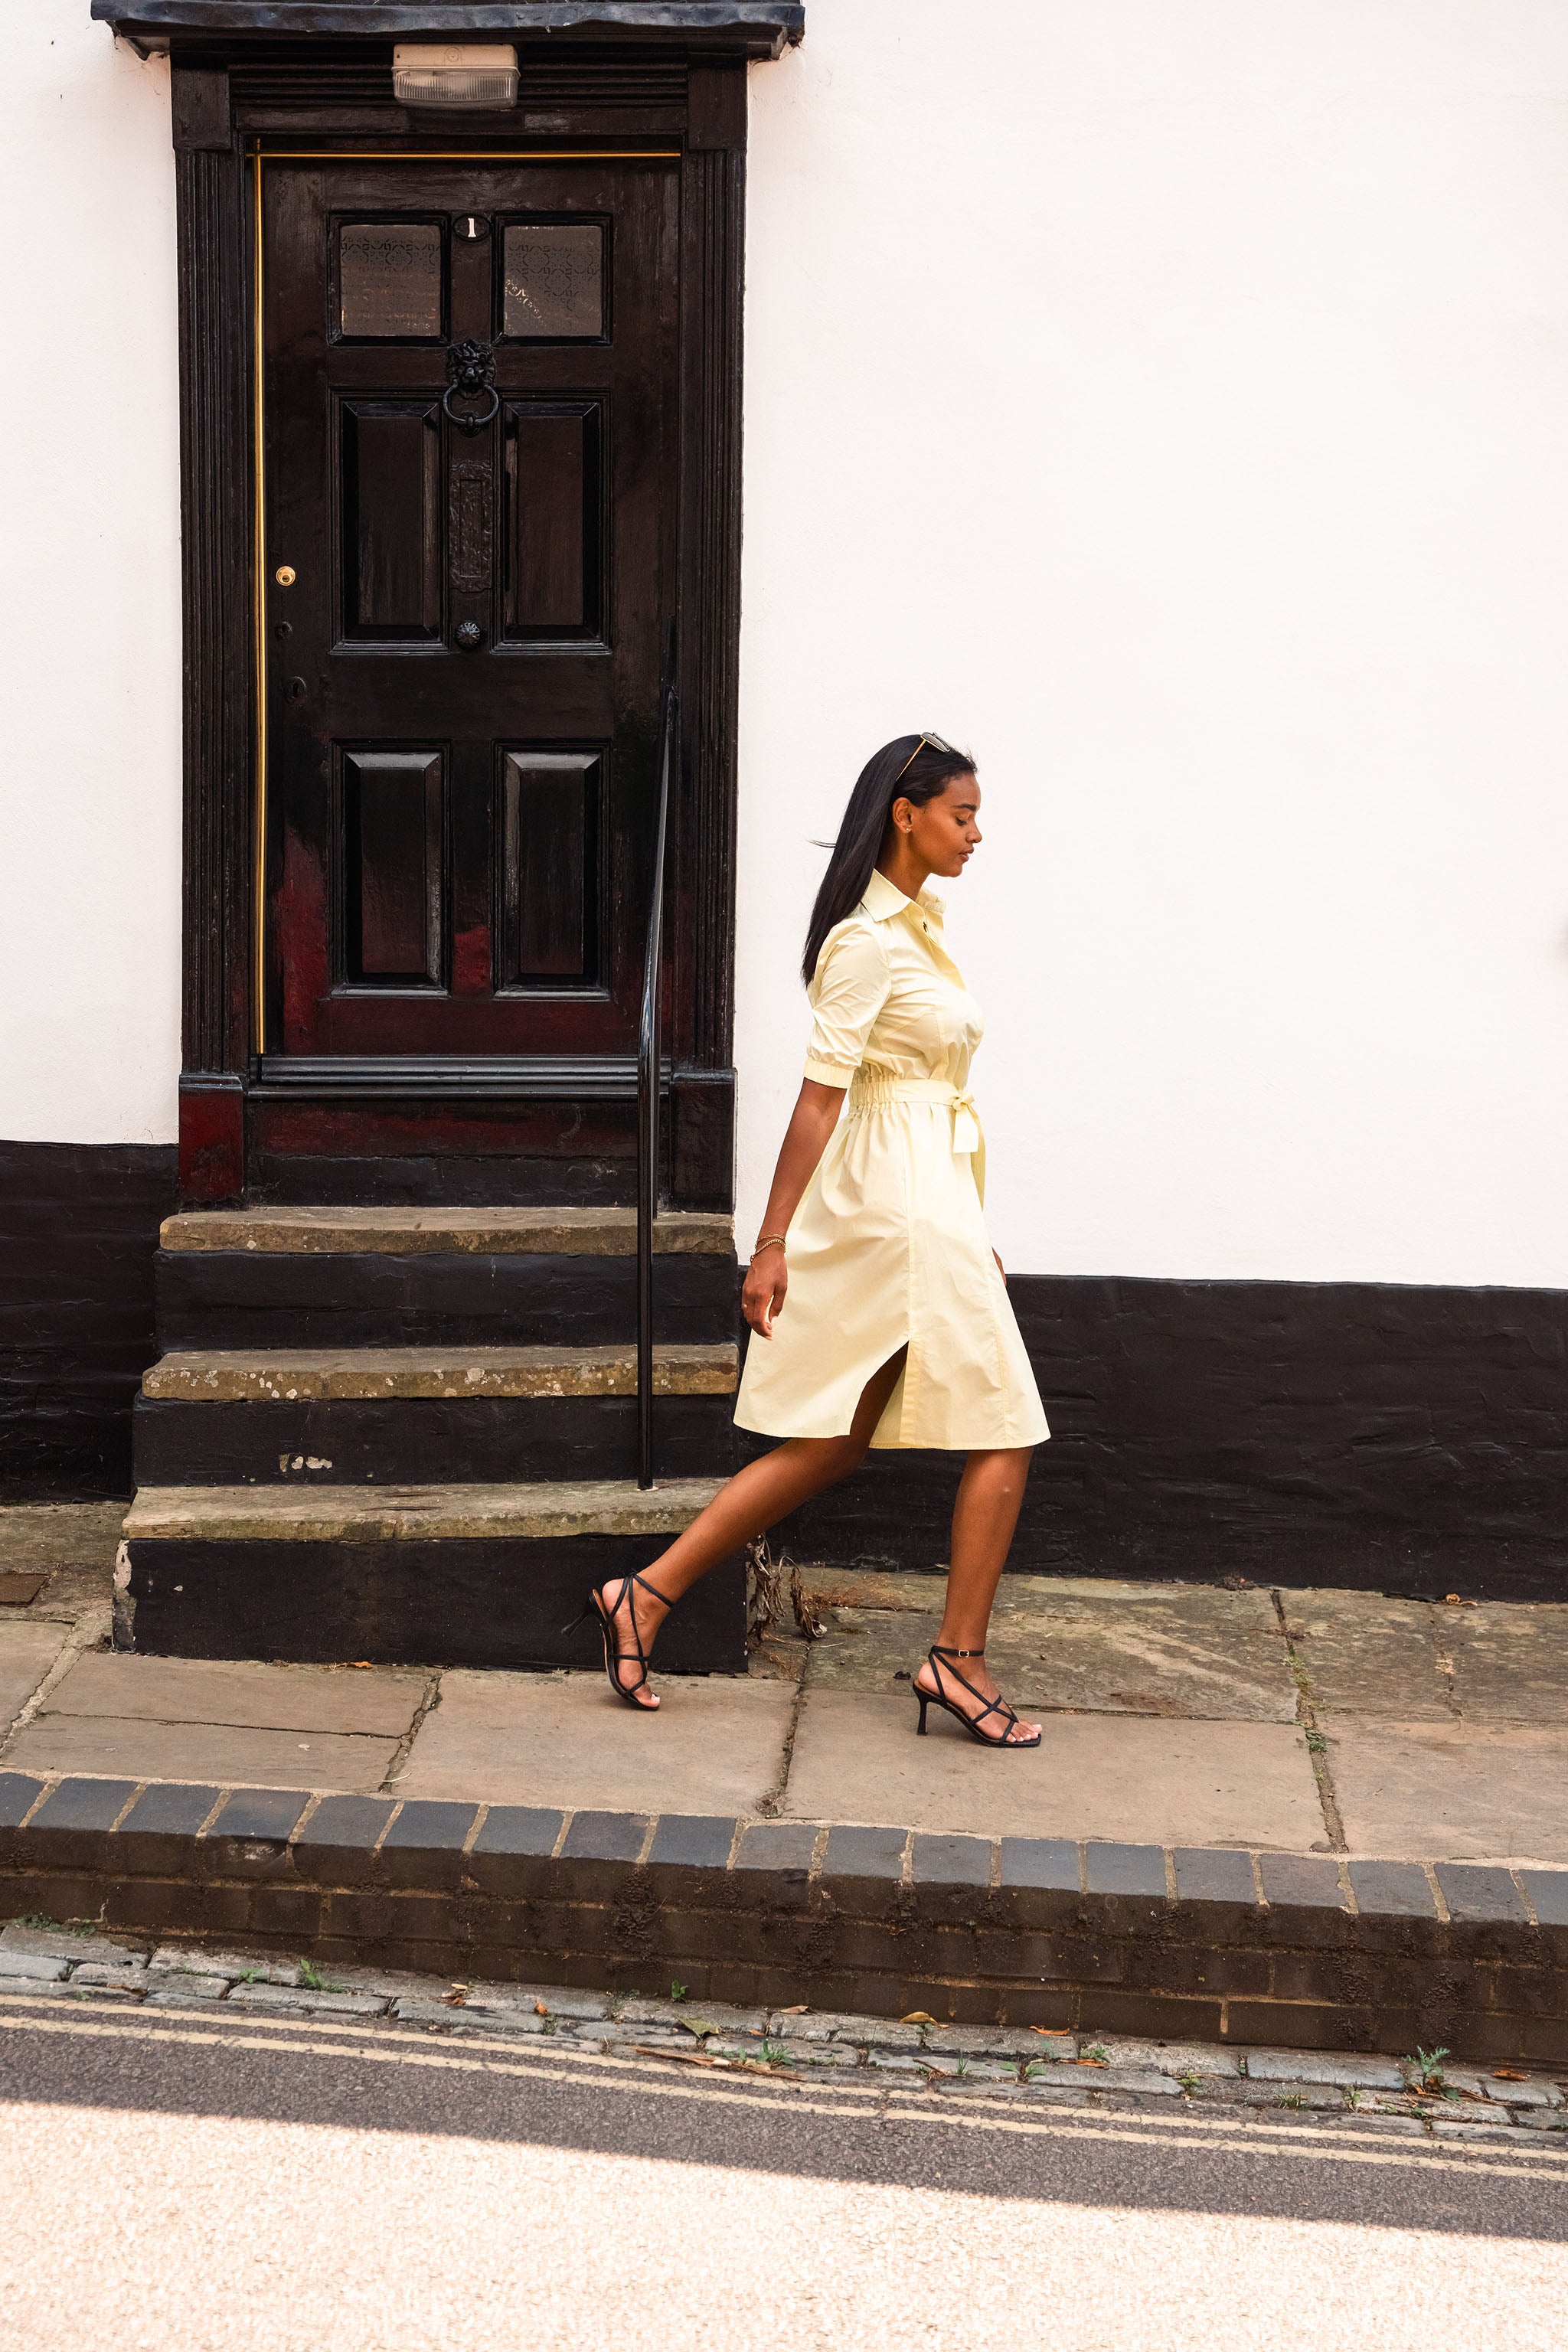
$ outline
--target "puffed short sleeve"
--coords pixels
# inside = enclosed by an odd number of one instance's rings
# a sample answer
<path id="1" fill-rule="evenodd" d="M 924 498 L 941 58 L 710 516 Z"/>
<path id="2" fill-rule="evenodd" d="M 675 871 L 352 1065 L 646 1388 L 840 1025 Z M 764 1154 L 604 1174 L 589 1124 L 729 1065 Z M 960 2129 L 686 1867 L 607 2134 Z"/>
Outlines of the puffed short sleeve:
<path id="1" fill-rule="evenodd" d="M 834 1087 L 847 1088 L 861 1063 L 871 1030 L 891 988 L 890 969 L 878 925 L 851 919 L 825 942 L 810 993 L 815 1020 L 804 1074 L 807 1079 Z"/>

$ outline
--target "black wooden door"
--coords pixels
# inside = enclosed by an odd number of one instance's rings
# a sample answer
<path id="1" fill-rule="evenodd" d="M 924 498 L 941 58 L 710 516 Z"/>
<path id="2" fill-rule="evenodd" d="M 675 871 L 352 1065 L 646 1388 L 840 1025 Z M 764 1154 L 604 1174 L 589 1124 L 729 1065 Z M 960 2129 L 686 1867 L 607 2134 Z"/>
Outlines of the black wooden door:
<path id="1" fill-rule="evenodd" d="M 267 1055 L 369 1065 L 401 1055 L 460 1067 L 490 1057 L 622 1055 L 634 1039 L 655 775 L 659 675 L 674 599 L 677 474 L 677 177 L 668 162 L 352 159 L 268 160 L 262 179 L 264 608 L 267 729 Z"/>

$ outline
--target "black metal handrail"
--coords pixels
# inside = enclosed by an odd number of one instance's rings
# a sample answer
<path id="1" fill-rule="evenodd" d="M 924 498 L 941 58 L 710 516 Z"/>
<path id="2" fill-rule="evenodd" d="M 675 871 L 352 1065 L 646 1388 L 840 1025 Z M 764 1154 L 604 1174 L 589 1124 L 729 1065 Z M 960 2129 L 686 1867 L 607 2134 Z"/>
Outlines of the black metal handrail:
<path id="1" fill-rule="evenodd" d="M 654 1484 L 653 1401 L 653 1239 L 659 1183 L 661 1066 L 660 1034 L 663 908 L 670 772 L 675 754 L 679 714 L 672 651 L 662 692 L 656 836 L 646 950 L 637 1062 L 638 1182 L 637 1239 L 638 1488 L 647 1489 Z"/>

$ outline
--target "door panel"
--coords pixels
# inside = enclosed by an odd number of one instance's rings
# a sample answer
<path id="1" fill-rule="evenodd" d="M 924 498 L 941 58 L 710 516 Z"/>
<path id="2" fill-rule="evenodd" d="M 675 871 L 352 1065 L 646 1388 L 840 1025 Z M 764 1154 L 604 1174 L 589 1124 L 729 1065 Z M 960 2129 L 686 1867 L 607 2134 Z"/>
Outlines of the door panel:
<path id="1" fill-rule="evenodd" d="M 344 979 L 351 986 L 441 984 L 444 906 L 442 760 L 438 752 L 348 752 L 343 757 L 340 802 Z"/>
<path id="2" fill-rule="evenodd" d="M 341 526 L 337 561 L 345 593 L 342 635 L 345 640 L 437 638 L 442 628 L 441 552 L 439 526 L 440 415 L 438 404 L 351 400 L 341 404 Z"/>
<path id="3" fill-rule="evenodd" d="M 601 556 L 605 533 L 599 456 L 603 427 L 601 404 L 510 404 L 505 445 L 508 571 L 504 613 L 508 638 L 531 640 L 571 635 L 601 636 Z"/>
<path id="4" fill-rule="evenodd" d="M 635 1044 L 654 792 L 660 667 L 673 602 L 677 486 L 675 171 L 667 162 L 506 163 L 356 158 L 266 161 L 263 167 L 264 482 L 268 740 L 268 1055 L 626 1055 Z M 481 347 L 468 375 L 458 345 Z"/>
<path id="5" fill-rule="evenodd" d="M 546 981 L 592 982 L 597 978 L 597 845 L 605 762 L 597 753 L 507 752 L 503 766 L 500 926 L 504 947 L 500 986 L 516 989 Z"/>

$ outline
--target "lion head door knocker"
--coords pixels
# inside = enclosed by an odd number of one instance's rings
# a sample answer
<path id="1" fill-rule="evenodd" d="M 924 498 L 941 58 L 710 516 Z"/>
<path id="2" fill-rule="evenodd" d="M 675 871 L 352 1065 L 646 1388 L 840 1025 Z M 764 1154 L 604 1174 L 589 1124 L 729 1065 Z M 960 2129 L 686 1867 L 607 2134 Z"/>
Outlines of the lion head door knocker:
<path id="1" fill-rule="evenodd" d="M 447 360 L 449 381 L 442 398 L 442 407 L 448 419 L 463 432 L 472 434 L 491 423 L 500 411 L 500 398 L 492 382 L 496 362 L 492 350 L 474 341 L 465 341 L 448 348 Z M 488 396 L 488 404 L 472 414 L 453 407 L 454 396 L 467 401 Z"/>

